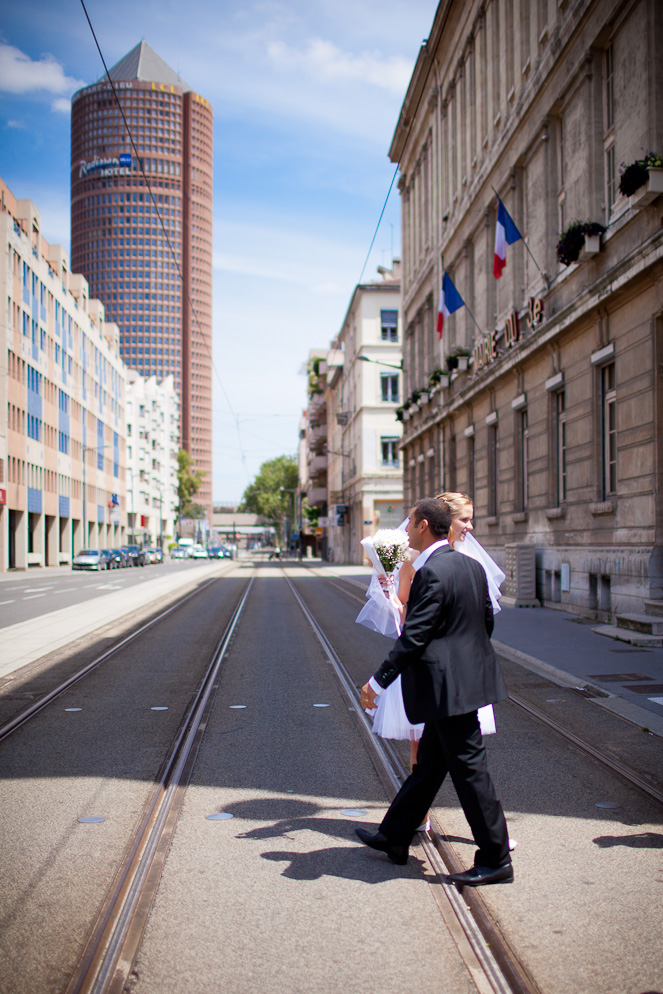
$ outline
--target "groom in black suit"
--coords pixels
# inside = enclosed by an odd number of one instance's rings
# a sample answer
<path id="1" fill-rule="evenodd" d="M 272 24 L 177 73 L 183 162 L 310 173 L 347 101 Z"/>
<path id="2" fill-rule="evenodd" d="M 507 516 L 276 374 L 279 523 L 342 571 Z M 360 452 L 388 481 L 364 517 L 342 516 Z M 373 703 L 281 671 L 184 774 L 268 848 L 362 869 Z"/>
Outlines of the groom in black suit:
<path id="1" fill-rule="evenodd" d="M 472 870 L 448 876 L 453 882 L 472 886 L 513 880 L 506 821 L 487 769 L 486 755 L 476 709 L 506 698 L 507 692 L 490 639 L 493 628 L 493 614 L 484 570 L 478 562 L 453 550 L 447 540 L 452 513 L 442 500 L 427 498 L 415 502 L 407 525 L 411 548 L 419 552 L 402 632 L 386 660 L 360 692 L 363 708 L 375 708 L 375 697 L 401 674 L 403 699 L 408 720 L 413 724 L 425 722 L 416 764 L 391 805 L 376 834 L 356 829 L 362 843 L 386 853 L 392 862 L 404 865 L 414 833 L 424 820 L 446 775 L 450 774 L 478 848 Z"/>

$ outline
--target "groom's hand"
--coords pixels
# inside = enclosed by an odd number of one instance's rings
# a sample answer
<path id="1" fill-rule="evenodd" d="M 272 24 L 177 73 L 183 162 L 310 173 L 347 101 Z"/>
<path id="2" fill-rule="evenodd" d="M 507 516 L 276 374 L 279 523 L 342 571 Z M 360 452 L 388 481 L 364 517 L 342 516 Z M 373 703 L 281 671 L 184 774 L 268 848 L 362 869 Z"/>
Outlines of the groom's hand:
<path id="1" fill-rule="evenodd" d="M 360 704 L 361 703 L 361 708 L 371 710 L 376 707 L 375 700 L 377 695 L 368 683 L 361 688 Z"/>

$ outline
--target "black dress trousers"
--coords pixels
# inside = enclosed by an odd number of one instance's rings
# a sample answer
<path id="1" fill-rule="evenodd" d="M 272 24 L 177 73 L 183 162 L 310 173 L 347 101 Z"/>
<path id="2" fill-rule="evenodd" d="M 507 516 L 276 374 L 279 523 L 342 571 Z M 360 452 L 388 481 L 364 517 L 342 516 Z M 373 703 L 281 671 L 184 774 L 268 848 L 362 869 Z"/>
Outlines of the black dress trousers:
<path id="1" fill-rule="evenodd" d="M 510 863 L 506 821 L 487 768 L 486 753 L 476 711 L 467 714 L 449 717 L 426 723 L 418 748 L 417 763 L 392 803 L 380 827 L 383 834 L 395 845 L 409 846 L 418 827 L 422 824 L 448 772 L 449 773 L 478 848 L 475 858 L 475 866 L 498 867 Z"/>

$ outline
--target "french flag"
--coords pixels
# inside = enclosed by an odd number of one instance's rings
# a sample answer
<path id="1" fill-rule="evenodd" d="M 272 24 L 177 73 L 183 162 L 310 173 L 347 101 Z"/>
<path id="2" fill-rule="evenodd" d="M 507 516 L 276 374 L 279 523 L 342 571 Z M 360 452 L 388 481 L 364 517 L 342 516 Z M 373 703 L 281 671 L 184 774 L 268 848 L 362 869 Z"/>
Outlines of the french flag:
<path id="1" fill-rule="evenodd" d="M 496 227 L 493 273 L 496 279 L 500 278 L 506 265 L 506 245 L 512 245 L 522 237 L 513 220 L 499 197 Z"/>
<path id="2" fill-rule="evenodd" d="M 444 320 L 465 304 L 448 274 L 445 272 L 443 276 L 437 320 L 437 333 L 440 340 L 442 339 Z"/>

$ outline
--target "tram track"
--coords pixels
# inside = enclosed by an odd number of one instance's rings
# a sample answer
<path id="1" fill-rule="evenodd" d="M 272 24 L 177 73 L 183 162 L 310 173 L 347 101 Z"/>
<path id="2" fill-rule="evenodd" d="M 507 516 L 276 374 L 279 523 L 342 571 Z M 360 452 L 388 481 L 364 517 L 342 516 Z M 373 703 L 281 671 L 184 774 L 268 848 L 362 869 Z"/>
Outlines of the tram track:
<path id="1" fill-rule="evenodd" d="M 0 725 L 0 743 L 23 726 L 70 688 L 119 652 L 166 618 L 179 608 L 201 593 L 217 580 L 212 578 L 180 598 L 174 603 L 126 636 L 122 638 L 109 648 L 45 693 L 39 696 Z"/>
<path id="2" fill-rule="evenodd" d="M 479 992 L 489 991 L 493 994 L 540 994 L 540 989 L 521 962 L 492 916 L 480 895 L 467 889 L 462 892 L 452 884 L 444 883 L 444 877 L 449 873 L 462 872 L 465 868 L 458 860 L 452 848 L 444 841 L 443 832 L 433 815 L 430 819 L 436 829 L 420 835 L 428 860 L 434 870 L 462 933 L 462 941 L 455 937 L 458 950 Z M 381 764 L 395 792 L 399 789 L 407 774 L 390 742 L 373 735 L 371 722 L 359 704 L 359 694 L 346 667 L 334 649 L 332 644 L 286 574 L 286 579 L 296 600 L 316 635 L 342 687 L 352 704 L 365 733 L 365 739 Z M 450 925 L 447 909 L 435 894 L 443 918 Z"/>
<path id="3" fill-rule="evenodd" d="M 97 912 L 86 943 L 66 989 L 66 994 L 119 994 L 126 990 L 144 933 L 212 709 L 226 657 L 243 615 L 256 572 L 240 593 L 225 628 L 201 670 L 196 691 L 186 707 L 175 736 L 142 805 L 121 860 Z M 429 885 L 438 909 L 478 994 L 540 994 L 540 988 L 520 959 L 480 893 L 467 889 L 461 891 L 444 881 L 446 874 L 464 869 L 440 825 L 433 816 L 433 831 L 420 837 L 427 860 L 438 880 Z M 370 721 L 360 707 L 356 683 L 319 621 L 289 577 L 287 563 L 281 569 L 294 598 L 330 664 L 362 732 L 362 738 L 383 774 L 381 779 L 396 791 L 407 774 L 392 743 L 373 736 Z M 23 711 L 24 719 L 6 732 L 5 738 L 46 708 L 50 702 L 106 660 L 211 584 L 206 583 L 117 643 L 52 691 Z M 644 782 L 637 784 L 628 779 L 629 770 L 609 757 L 597 755 L 598 750 L 569 733 L 565 739 L 599 761 L 614 774 L 661 804 L 663 797 Z M 562 736 L 565 729 L 517 694 L 512 696 L 513 705 Z M 362 605 L 365 599 L 319 571 L 310 570 Z"/>
<path id="4" fill-rule="evenodd" d="M 529 715 L 533 719 L 551 729 L 573 746 L 601 764 L 614 775 L 649 799 L 659 805 L 663 806 L 663 793 L 642 777 L 640 773 L 587 741 L 560 722 L 553 719 L 533 703 L 513 691 L 509 691 L 508 699 L 515 707 Z M 363 606 L 365 599 L 352 591 L 342 582 L 337 582 L 325 576 L 324 571 L 318 570 L 315 575 L 325 579 L 334 587 Z"/>
<path id="5" fill-rule="evenodd" d="M 203 677 L 164 762 L 157 780 L 147 799 L 130 843 L 127 855 L 118 869 L 66 994 L 121 994 L 128 979 L 160 878 L 211 708 L 214 702 L 220 671 L 252 586 L 253 578 L 248 581 L 230 620 L 205 669 Z"/>

